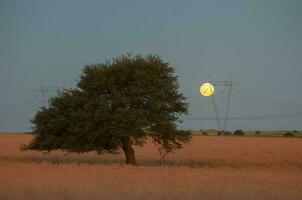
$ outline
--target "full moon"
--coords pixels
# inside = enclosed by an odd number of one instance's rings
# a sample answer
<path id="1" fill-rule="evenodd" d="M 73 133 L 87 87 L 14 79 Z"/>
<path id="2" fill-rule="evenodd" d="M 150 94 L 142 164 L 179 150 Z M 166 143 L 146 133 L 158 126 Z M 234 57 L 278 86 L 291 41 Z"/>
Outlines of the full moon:
<path id="1" fill-rule="evenodd" d="M 200 87 L 200 93 L 204 96 L 208 96 L 206 97 L 211 96 L 213 95 L 215 90 L 213 85 L 210 83 L 203 83 Z"/>

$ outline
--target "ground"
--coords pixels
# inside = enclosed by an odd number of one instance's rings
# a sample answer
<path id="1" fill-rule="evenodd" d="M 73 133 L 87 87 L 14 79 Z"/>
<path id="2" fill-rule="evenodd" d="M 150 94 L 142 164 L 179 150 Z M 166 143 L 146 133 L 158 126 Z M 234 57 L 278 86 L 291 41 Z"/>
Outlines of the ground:
<path id="1" fill-rule="evenodd" d="M 135 147 L 139 167 L 130 167 L 125 165 L 123 154 L 111 155 L 98 155 L 92 152 L 87 154 L 68 154 L 60 151 L 52 152 L 48 154 L 31 151 L 20 152 L 20 147 L 33 139 L 31 134 L 9 134 L 1 133 L 0 138 L 0 199 L 44 200 L 83 199 L 175 199 L 296 199 L 302 199 L 302 138 L 279 138 L 211 136 L 194 136 L 191 142 L 181 150 L 177 150 L 174 154 L 168 155 L 165 160 L 161 159 L 155 146 L 148 142 L 144 147 Z"/>

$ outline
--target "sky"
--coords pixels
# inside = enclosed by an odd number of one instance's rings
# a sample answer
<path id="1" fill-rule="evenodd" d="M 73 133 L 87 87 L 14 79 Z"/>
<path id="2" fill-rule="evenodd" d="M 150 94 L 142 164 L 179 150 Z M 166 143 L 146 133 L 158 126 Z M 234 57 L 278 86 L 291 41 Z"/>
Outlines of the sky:
<path id="1" fill-rule="evenodd" d="M 27 131 L 32 129 L 30 121 L 40 106 L 47 105 L 47 98 L 53 95 L 56 88 L 74 88 L 85 65 L 101 62 L 127 53 L 147 55 L 148 54 L 157 54 L 176 68 L 176 73 L 179 78 L 180 90 L 191 104 L 188 115 L 182 117 L 183 122 L 178 126 L 182 129 L 199 129 L 218 128 L 212 97 L 204 97 L 199 94 L 199 85 L 204 82 L 213 81 L 235 81 L 232 89 L 226 129 L 261 130 L 302 129 L 302 90 L 301 86 L 302 64 L 302 0 L 198 0 L 194 1 L 166 0 L 111 0 L 105 1 L 81 0 L 26 0 L 0 0 L 0 131 Z M 224 123 L 228 97 L 230 86 L 216 85 L 214 97 L 220 122 Z M 42 94 L 41 87 L 46 88 Z"/>

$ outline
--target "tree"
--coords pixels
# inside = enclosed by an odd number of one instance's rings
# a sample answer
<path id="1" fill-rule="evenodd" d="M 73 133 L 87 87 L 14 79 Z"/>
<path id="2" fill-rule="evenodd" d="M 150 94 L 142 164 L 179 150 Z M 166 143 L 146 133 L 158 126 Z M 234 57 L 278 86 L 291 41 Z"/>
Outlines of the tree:
<path id="1" fill-rule="evenodd" d="M 160 57 L 153 55 L 149 55 L 144 57 L 139 55 L 135 56 L 126 55 L 116 58 L 111 61 L 107 61 L 103 63 L 90 65 L 85 67 L 76 88 L 67 90 L 60 91 L 55 97 L 50 98 L 48 107 L 42 107 L 36 114 L 33 120 L 33 133 L 36 135 L 32 142 L 25 147 L 25 149 L 42 150 L 50 151 L 60 149 L 70 152 L 84 153 L 89 151 L 116 153 L 121 149 L 124 151 L 127 164 L 136 165 L 135 153 L 132 145 L 142 145 L 146 142 L 147 138 L 151 138 L 154 143 L 158 145 L 161 153 L 168 153 L 182 147 L 183 143 L 188 142 L 191 137 L 189 132 L 176 130 L 176 125 L 179 121 L 179 116 L 186 113 L 188 105 L 185 101 L 185 97 L 179 92 L 179 86 L 174 69 L 169 63 L 163 61 Z"/>

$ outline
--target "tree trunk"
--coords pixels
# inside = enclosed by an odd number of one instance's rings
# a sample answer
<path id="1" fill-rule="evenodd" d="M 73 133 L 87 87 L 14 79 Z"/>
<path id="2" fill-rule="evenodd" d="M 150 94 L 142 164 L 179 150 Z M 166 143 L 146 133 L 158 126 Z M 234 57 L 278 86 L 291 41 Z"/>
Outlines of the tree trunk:
<path id="1" fill-rule="evenodd" d="M 122 148 L 125 154 L 126 160 L 126 164 L 132 165 L 134 166 L 138 165 L 136 163 L 135 154 L 134 150 L 131 145 L 130 140 L 131 139 L 127 138 L 122 140 Z"/>

